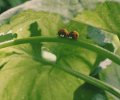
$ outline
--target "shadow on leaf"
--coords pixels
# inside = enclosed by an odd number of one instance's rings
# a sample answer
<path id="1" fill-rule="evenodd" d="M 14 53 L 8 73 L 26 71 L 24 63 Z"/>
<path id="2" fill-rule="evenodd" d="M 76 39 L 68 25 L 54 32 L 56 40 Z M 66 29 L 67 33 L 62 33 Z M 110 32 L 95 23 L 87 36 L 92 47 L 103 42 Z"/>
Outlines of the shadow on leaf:
<path id="1" fill-rule="evenodd" d="M 108 100 L 106 96 L 104 91 L 99 88 L 96 87 L 90 84 L 86 83 L 83 84 L 83 85 L 76 89 L 76 91 L 74 93 L 74 99 L 72 100 Z"/>

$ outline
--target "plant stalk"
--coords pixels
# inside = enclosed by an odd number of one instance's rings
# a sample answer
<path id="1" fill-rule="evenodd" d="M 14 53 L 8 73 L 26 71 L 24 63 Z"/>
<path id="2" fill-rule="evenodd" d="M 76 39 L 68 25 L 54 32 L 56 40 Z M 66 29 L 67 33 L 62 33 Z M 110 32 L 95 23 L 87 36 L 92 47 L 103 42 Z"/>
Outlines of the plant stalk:
<path id="1" fill-rule="evenodd" d="M 63 67 L 59 68 L 70 74 L 83 80 L 90 84 L 91 84 L 102 89 L 107 91 L 111 93 L 117 97 L 120 98 L 120 90 L 104 82 L 90 76 L 85 75 L 80 73 L 76 71 L 75 71 L 69 67 L 65 67 L 61 66 Z"/>
<path id="2" fill-rule="evenodd" d="M 37 36 L 35 37 L 30 37 L 21 39 L 17 39 L 10 41 L 4 43 L 4 42 L 0 44 L 0 49 L 3 48 L 16 45 L 26 43 L 41 42 L 55 42 L 62 43 L 70 45 L 73 45 L 73 47 L 76 46 L 80 47 L 93 51 L 106 58 L 108 58 L 116 63 L 120 65 L 120 57 L 117 55 L 116 55 L 113 53 L 103 48 L 93 44 L 87 42 L 82 40 L 76 40 L 78 41 L 74 40 L 67 39 L 55 37 L 49 37 Z"/>

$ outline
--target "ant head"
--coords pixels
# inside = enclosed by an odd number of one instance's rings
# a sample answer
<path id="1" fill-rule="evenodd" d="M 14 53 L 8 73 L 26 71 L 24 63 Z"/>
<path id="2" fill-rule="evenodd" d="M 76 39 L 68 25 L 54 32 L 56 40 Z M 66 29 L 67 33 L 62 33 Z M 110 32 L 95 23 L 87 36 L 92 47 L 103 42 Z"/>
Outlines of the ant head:
<path id="1" fill-rule="evenodd" d="M 70 34 L 69 33 L 66 29 L 62 29 L 58 31 L 58 36 L 62 37 L 66 37 Z"/>
<path id="2" fill-rule="evenodd" d="M 77 38 L 78 40 L 79 34 L 77 31 L 73 31 L 69 33 L 69 37 L 71 37 L 71 38 L 76 40 Z"/>

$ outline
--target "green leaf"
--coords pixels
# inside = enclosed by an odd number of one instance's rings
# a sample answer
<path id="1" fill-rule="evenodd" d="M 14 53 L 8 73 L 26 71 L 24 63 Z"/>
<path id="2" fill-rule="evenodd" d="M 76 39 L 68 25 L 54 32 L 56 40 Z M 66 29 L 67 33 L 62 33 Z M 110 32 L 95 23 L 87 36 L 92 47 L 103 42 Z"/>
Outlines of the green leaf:
<path id="1" fill-rule="evenodd" d="M 101 80 L 102 80 L 114 86 L 119 89 L 120 89 L 120 72 L 119 74 L 120 70 L 120 66 L 117 64 L 113 63 L 109 65 L 107 69 L 103 70 L 100 74 L 100 76 Z M 113 100 L 119 100 L 119 99 L 115 97 L 110 94 L 109 95 L 109 96 L 114 99 L 111 100 L 115 99 Z M 120 56 L 120 48 L 119 48 L 116 53 L 116 54 Z M 111 97 L 111 96 L 112 96 L 113 97 Z"/>
<path id="2" fill-rule="evenodd" d="M 119 12 L 120 7 L 120 3 L 118 2 L 106 1 L 108 2 L 99 3 L 97 4 L 95 9 L 89 10 L 89 9 L 82 12 L 83 13 L 78 14 L 76 18 L 73 19 L 76 21 L 81 22 L 86 24 L 89 25 L 100 28 L 101 29 L 108 31 L 112 33 L 114 33 L 118 35 L 120 38 L 120 19 L 119 15 L 120 11 Z"/>
<path id="3" fill-rule="evenodd" d="M 88 76 L 92 69 L 93 71 L 92 65 L 93 65 L 96 58 L 96 54 L 95 53 L 88 50 L 69 45 L 61 43 L 60 44 L 56 43 L 41 43 L 43 44 L 37 43 L 37 45 L 31 44 L 23 44 L 12 47 L 5 48 L 0 50 L 0 58 L 1 62 L 0 63 L 1 67 L 0 76 L 0 99 L 3 100 L 39 100 L 72 100 L 73 98 L 73 94 L 77 87 L 83 84 L 84 81 L 81 80 L 59 69 L 62 65 L 70 67 L 75 70 L 84 74 Z M 45 12 L 35 12 L 30 10 L 21 13 L 15 16 L 11 19 L 9 24 L 6 24 L 0 27 L 0 33 L 4 33 L 9 31 L 17 33 L 17 39 L 28 37 L 35 36 L 35 34 L 37 35 L 41 33 L 42 36 L 46 36 L 57 37 L 57 31 L 62 28 L 68 28 L 69 31 L 72 31 L 74 29 L 83 34 L 82 36 L 84 37 L 86 32 L 86 27 L 82 24 L 76 23 L 78 22 L 71 21 L 66 24 L 62 18 L 62 17 L 56 14 L 49 13 Z M 52 58 L 53 56 L 57 58 L 57 60 L 51 61 Z M 43 55 L 43 52 L 48 54 L 47 55 L 48 56 Z M 49 53 L 51 58 L 51 59 L 50 59 L 48 55 Z M 79 26 L 83 27 L 79 29 Z"/>
<path id="4" fill-rule="evenodd" d="M 90 38 L 96 43 L 101 46 L 102 46 L 106 43 L 104 43 L 105 37 L 105 33 L 98 29 L 94 27 L 88 26 L 87 31 L 88 29 L 88 38 Z"/>

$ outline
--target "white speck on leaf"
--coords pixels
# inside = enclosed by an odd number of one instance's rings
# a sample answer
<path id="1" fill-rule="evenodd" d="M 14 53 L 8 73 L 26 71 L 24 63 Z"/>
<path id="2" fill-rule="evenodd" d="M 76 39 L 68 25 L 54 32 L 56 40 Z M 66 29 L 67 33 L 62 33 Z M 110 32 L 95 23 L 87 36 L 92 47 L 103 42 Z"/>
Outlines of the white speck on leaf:
<path id="1" fill-rule="evenodd" d="M 103 61 L 100 63 L 101 68 L 106 69 L 104 68 L 108 68 L 106 67 L 112 63 L 113 62 L 109 59 L 107 59 Z"/>
<path id="2" fill-rule="evenodd" d="M 43 47 L 42 50 L 42 54 L 41 54 L 43 59 L 48 62 L 55 63 L 57 59 L 56 55 L 52 53 L 49 51 L 47 51 L 49 50 Z"/>

